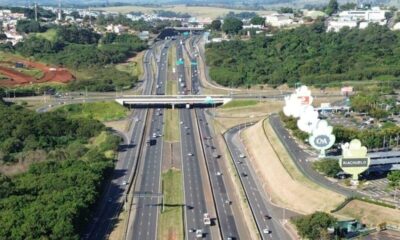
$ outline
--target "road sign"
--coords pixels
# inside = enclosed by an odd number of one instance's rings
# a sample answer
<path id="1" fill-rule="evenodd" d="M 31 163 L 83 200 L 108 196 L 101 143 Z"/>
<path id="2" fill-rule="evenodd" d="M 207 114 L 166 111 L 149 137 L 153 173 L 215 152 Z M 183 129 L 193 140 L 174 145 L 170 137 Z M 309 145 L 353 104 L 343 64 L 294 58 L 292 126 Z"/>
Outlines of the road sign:
<path id="1" fill-rule="evenodd" d="M 197 64 L 197 62 L 196 61 L 193 61 L 192 60 L 191 65 L 196 66 Z"/>
<path id="2" fill-rule="evenodd" d="M 176 61 L 176 65 L 183 65 L 184 63 L 183 59 L 180 59 Z"/>
<path id="3" fill-rule="evenodd" d="M 207 96 L 205 100 L 205 103 L 210 104 L 214 104 L 214 99 L 212 97 L 208 96 Z"/>

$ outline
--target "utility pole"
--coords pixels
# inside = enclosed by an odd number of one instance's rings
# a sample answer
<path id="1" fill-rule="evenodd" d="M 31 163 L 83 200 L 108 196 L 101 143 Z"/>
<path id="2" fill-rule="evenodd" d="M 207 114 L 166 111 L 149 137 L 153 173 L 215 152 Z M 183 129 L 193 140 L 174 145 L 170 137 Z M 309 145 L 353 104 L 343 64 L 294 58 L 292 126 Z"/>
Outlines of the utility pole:
<path id="1" fill-rule="evenodd" d="M 59 0 L 58 3 L 58 21 L 61 21 L 62 19 L 61 4 L 61 0 Z"/>
<path id="2" fill-rule="evenodd" d="M 38 19 L 38 15 L 37 8 L 37 3 L 36 1 L 34 6 L 35 10 L 35 20 L 37 23 Z"/>

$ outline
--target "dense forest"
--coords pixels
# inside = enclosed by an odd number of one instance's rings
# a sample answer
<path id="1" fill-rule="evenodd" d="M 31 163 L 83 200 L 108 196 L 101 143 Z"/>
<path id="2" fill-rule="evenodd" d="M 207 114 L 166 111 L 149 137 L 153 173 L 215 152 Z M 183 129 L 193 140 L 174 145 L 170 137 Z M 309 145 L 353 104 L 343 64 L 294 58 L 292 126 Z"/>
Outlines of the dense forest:
<path id="1" fill-rule="evenodd" d="M 96 69 L 91 77 L 82 81 L 77 81 L 72 84 L 72 90 L 84 89 L 84 87 L 91 91 L 114 91 L 115 89 L 128 88 L 132 87 L 137 78 L 125 72 L 118 72 L 111 64 L 125 62 L 128 58 L 133 56 L 138 52 L 143 50 L 147 47 L 146 43 L 142 41 L 136 36 L 127 34 L 117 35 L 110 33 L 102 36 L 90 29 L 86 29 L 73 26 L 56 26 L 57 33 L 55 39 L 50 40 L 33 35 L 24 41 L 19 43 L 14 46 L 7 44 L 0 45 L 0 50 L 7 51 L 20 54 L 26 57 L 33 57 L 38 60 L 61 66 L 65 66 L 73 70 L 81 70 Z M 38 26 L 25 21 L 19 24 L 21 31 L 32 32 L 39 31 Z M 103 74 L 96 74 L 99 72 Z"/>
<path id="2" fill-rule="evenodd" d="M 295 29 L 279 31 L 275 35 L 268 37 L 259 35 L 248 41 L 233 40 L 220 43 L 211 43 L 206 46 L 206 56 L 207 64 L 211 67 L 210 72 L 211 78 L 220 84 L 227 86 L 244 86 L 256 84 L 270 84 L 275 86 L 287 83 L 291 85 L 299 81 L 303 83 L 322 86 L 338 84 L 343 81 L 351 81 L 374 80 L 395 82 L 399 80 L 400 72 L 400 32 L 390 31 L 386 26 L 371 25 L 364 30 L 343 28 L 339 33 L 327 32 L 323 22 L 318 22 L 313 25 L 300 27 Z"/>
<path id="3" fill-rule="evenodd" d="M 16 105 L 8 106 L 0 101 L 0 115 L 3 119 L 0 129 L 0 140 L 1 166 L 13 164 L 17 162 L 32 161 L 27 172 L 12 176 L 0 175 L 0 227 L 0 239 L 79 239 L 79 234 L 90 216 L 91 209 L 99 195 L 103 183 L 113 166 L 112 159 L 106 157 L 105 151 L 115 150 L 119 142 L 118 138 L 104 132 L 104 127 L 100 122 L 90 119 L 69 119 L 62 113 L 58 112 L 39 114 Z M 104 135 L 104 140 L 98 145 L 88 145 L 90 138 Z"/>

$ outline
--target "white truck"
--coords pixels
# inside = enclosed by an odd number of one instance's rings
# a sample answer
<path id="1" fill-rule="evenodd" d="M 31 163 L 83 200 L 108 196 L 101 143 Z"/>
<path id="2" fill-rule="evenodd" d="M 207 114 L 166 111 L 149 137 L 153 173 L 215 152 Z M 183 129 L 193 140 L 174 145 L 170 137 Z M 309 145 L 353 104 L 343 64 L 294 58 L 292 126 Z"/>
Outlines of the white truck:
<path id="1" fill-rule="evenodd" d="M 203 221 L 204 225 L 211 225 L 211 220 L 208 213 L 204 213 L 203 216 Z"/>

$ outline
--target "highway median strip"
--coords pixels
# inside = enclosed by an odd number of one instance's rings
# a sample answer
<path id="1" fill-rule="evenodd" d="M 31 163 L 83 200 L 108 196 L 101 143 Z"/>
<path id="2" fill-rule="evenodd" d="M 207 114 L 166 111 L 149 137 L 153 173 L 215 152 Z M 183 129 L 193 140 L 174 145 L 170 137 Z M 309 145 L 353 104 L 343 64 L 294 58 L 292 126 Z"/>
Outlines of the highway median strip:
<path id="1" fill-rule="evenodd" d="M 183 228 L 183 210 L 184 206 L 183 201 L 183 191 L 182 172 L 178 170 L 172 168 L 162 174 L 162 185 L 163 191 L 162 191 L 164 202 L 163 200 L 164 209 L 160 215 L 158 227 L 158 239 L 164 240 L 175 239 L 184 239 Z"/>

